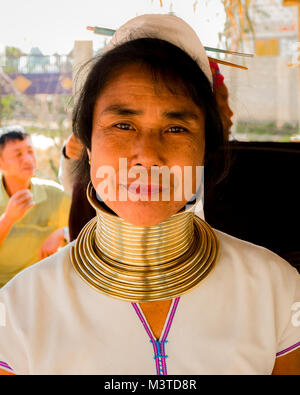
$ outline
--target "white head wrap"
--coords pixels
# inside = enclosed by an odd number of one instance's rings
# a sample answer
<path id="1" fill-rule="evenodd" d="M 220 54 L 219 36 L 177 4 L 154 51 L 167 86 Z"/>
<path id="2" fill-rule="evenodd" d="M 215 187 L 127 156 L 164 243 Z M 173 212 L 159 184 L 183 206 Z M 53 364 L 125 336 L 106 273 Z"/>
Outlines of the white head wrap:
<path id="1" fill-rule="evenodd" d="M 195 31 L 183 20 L 176 16 L 168 14 L 146 14 L 133 18 L 120 27 L 115 33 L 106 48 L 107 51 L 116 47 L 126 42 L 141 38 L 155 38 L 167 41 L 178 47 L 187 53 L 192 59 L 196 61 L 200 68 L 205 73 L 212 86 L 212 75 L 207 55 L 205 50 Z"/>

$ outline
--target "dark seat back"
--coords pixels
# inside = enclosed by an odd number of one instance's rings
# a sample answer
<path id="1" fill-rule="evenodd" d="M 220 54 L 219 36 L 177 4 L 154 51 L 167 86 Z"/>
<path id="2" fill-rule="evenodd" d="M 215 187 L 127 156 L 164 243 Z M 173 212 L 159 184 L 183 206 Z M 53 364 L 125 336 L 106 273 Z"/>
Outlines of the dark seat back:
<path id="1" fill-rule="evenodd" d="M 228 177 L 216 187 L 213 194 L 205 197 L 205 217 L 208 223 L 217 229 L 237 237 L 265 247 L 273 251 L 291 263 L 300 273 L 300 143 L 246 142 L 235 142 L 230 142 L 232 154 L 232 165 Z"/>

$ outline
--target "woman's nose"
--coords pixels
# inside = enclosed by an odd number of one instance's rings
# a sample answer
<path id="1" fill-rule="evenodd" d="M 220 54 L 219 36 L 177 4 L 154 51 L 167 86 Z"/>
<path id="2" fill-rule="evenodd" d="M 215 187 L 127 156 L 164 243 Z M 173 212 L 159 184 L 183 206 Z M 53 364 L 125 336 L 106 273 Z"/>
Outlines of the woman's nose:
<path id="1" fill-rule="evenodd" d="M 149 169 L 153 166 L 160 166 L 164 165 L 164 156 L 163 151 L 167 151 L 167 147 L 163 147 L 162 141 L 159 135 L 154 133 L 147 133 L 137 137 L 131 153 L 131 166 L 142 166 Z"/>

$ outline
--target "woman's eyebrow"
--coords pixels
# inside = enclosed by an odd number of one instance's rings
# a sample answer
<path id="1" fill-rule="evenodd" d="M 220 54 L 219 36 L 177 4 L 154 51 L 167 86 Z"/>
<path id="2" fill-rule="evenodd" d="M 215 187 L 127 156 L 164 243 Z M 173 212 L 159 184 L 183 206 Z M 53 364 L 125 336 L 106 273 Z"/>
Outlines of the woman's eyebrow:
<path id="1" fill-rule="evenodd" d="M 126 116 L 129 115 L 143 115 L 144 112 L 141 110 L 131 108 L 125 105 L 119 104 L 114 104 L 107 107 L 102 111 L 101 115 L 108 114 L 113 114 Z M 194 120 L 198 121 L 199 117 L 195 112 L 188 110 L 182 109 L 184 110 L 177 110 L 163 111 L 162 116 L 168 119 L 174 119 L 184 121 Z"/>
<path id="2" fill-rule="evenodd" d="M 118 104 L 114 104 L 107 107 L 102 111 L 101 115 L 103 115 L 109 113 L 115 114 L 118 115 L 141 115 L 144 113 L 140 110 L 133 109 L 123 105 Z"/>
<path id="3" fill-rule="evenodd" d="M 191 120 L 195 120 L 197 121 L 200 119 L 198 115 L 195 112 L 187 110 L 181 110 L 177 111 L 167 111 L 163 113 L 163 116 L 169 119 L 173 119 L 185 121 Z"/>

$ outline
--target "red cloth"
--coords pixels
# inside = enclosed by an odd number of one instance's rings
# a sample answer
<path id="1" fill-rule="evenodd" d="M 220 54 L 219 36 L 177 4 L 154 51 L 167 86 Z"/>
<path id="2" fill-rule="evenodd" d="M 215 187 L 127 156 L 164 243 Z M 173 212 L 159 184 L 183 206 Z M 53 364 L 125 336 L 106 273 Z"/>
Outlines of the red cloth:
<path id="1" fill-rule="evenodd" d="M 213 87 L 214 89 L 218 86 L 222 85 L 224 82 L 224 77 L 221 73 L 218 64 L 215 62 L 209 61 L 212 74 L 213 78 Z"/>

